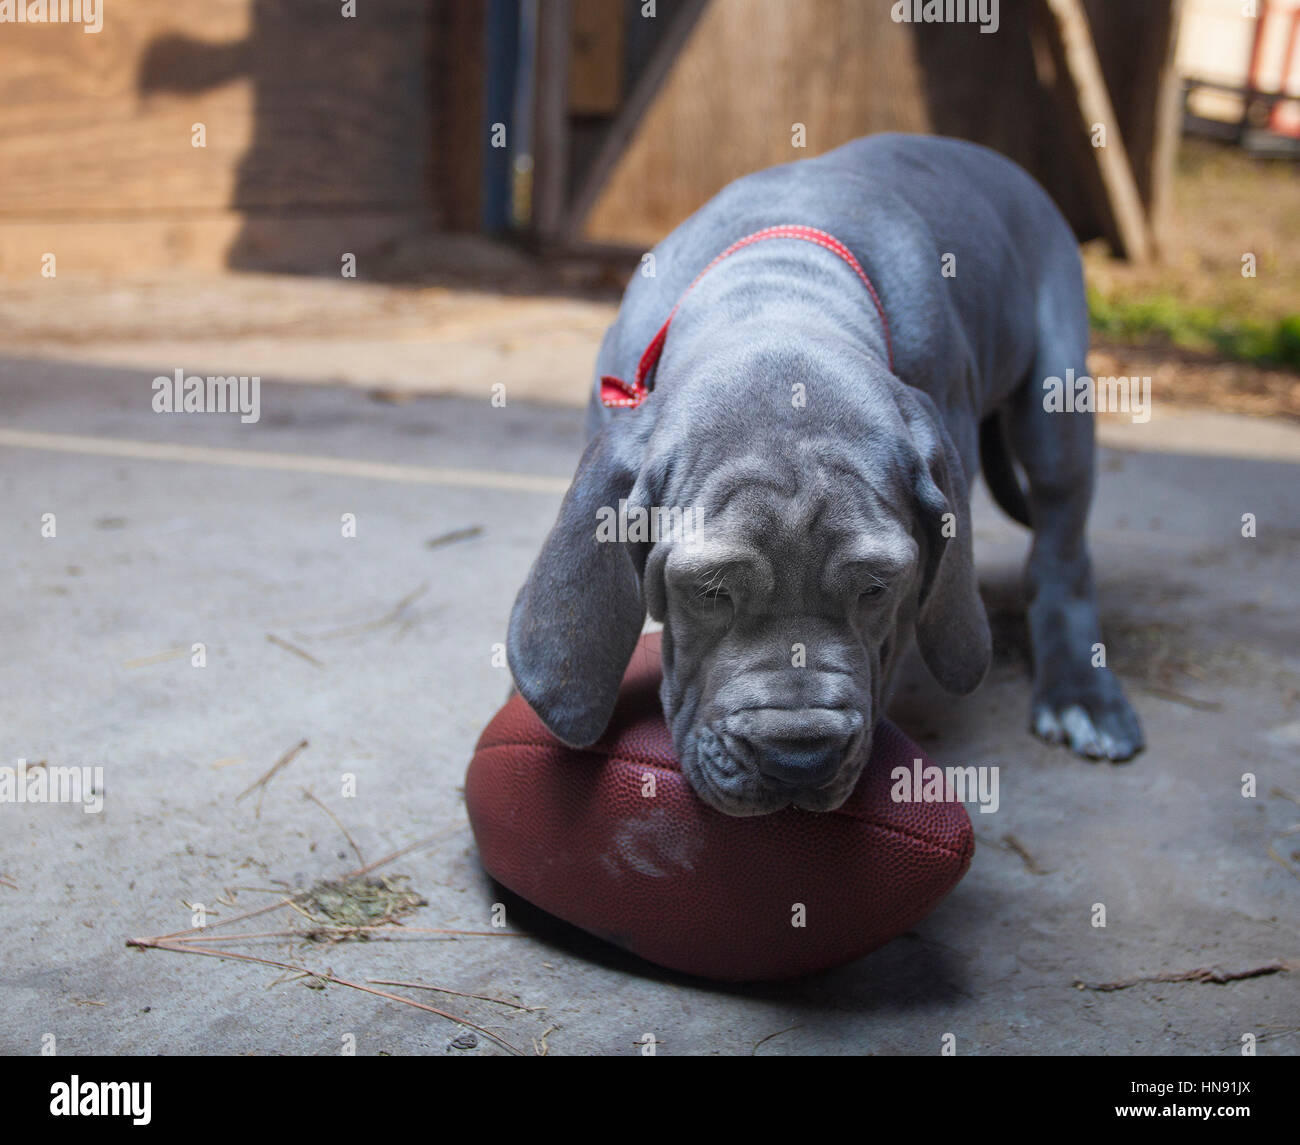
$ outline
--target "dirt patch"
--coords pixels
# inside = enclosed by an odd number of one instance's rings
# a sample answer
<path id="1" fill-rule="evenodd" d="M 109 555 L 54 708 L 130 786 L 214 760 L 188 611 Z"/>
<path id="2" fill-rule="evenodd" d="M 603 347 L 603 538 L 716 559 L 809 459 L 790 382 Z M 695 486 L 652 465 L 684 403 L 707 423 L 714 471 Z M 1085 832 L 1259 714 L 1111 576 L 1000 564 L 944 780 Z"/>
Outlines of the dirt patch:
<path id="1" fill-rule="evenodd" d="M 1094 346 L 1087 359 L 1091 376 L 1151 377 L 1153 404 L 1193 409 L 1204 409 L 1258 416 L 1279 416 L 1300 420 L 1300 375 L 1287 369 L 1229 360 L 1180 348 L 1126 345 L 1094 337 Z"/>
<path id="2" fill-rule="evenodd" d="M 408 877 L 403 875 L 367 876 L 334 880 L 322 880 L 293 900 L 295 905 L 321 926 L 362 928 L 393 923 L 427 904 L 427 900 L 407 887 Z M 367 931 L 357 929 L 353 936 L 363 940 L 369 936 Z M 329 931 L 330 941 L 336 940 L 336 932 Z"/>
<path id="3" fill-rule="evenodd" d="M 1141 620 L 1121 614 L 1111 614 L 1103 619 L 1102 639 L 1106 649 L 1107 663 L 1120 677 L 1150 693 L 1201 710 L 1218 710 L 1217 694 L 1223 686 L 1252 686 L 1269 683 L 1293 692 L 1300 684 L 1300 676 L 1284 668 L 1277 660 L 1244 643 L 1216 644 L 1200 638 L 1183 622 Z M 1008 589 L 983 594 L 992 634 L 995 665 L 1010 674 L 1029 674 L 1032 662 L 1023 601 Z"/>

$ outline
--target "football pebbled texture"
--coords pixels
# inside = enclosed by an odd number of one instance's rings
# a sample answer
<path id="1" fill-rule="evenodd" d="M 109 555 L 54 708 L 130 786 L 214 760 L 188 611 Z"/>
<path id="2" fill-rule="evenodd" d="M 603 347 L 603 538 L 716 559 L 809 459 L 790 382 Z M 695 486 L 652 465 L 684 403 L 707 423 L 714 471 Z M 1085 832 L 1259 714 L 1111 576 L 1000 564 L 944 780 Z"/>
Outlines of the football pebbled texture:
<path id="1" fill-rule="evenodd" d="M 975 848 L 971 822 L 960 802 L 895 802 L 890 796 L 893 769 L 927 757 L 893 725 L 883 719 L 875 727 L 872 755 L 855 790 L 838 811 L 815 813 L 793 808 L 758 817 L 729 817 L 699 801 L 679 769 L 657 696 L 660 677 L 657 635 L 642 639 L 625 677 L 616 710 L 604 737 L 590 748 L 572 749 L 554 738 L 520 696 L 514 695 L 483 731 L 464 784 L 469 816 L 484 868 L 502 885 L 545 911 L 659 965 L 706 978 L 731 981 L 783 979 L 819 971 L 859 958 L 907 930 L 929 913 L 966 873 Z"/>

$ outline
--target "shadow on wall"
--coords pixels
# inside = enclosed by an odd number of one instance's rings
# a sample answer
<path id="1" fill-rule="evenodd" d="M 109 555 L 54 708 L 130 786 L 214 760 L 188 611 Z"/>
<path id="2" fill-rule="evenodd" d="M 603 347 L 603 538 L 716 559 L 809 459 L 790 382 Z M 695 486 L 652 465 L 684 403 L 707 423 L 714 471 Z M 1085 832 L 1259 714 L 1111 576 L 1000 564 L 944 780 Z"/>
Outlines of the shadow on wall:
<path id="1" fill-rule="evenodd" d="M 238 42 L 214 43 L 183 35 L 159 35 L 148 47 L 137 77 L 138 94 L 197 94 L 237 80 L 251 78 L 254 96 L 252 144 L 240 163 L 230 206 L 246 217 L 226 259 L 230 268 L 260 271 L 278 270 L 338 275 L 344 252 L 383 251 L 408 234 L 438 223 L 430 204 L 432 139 L 430 86 L 431 26 L 425 0 L 387 0 L 382 4 L 357 4 L 355 17 L 342 17 L 341 7 L 314 0 L 253 0 L 249 35 Z"/>

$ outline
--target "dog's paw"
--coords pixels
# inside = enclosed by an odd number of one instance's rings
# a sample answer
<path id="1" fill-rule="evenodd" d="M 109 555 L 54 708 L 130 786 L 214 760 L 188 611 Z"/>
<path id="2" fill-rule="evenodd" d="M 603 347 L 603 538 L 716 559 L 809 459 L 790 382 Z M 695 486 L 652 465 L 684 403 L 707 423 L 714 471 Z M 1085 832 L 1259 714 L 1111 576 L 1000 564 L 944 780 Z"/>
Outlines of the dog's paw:
<path id="1" fill-rule="evenodd" d="M 1140 722 L 1114 677 L 1104 669 L 1096 669 L 1107 674 L 1100 680 L 1090 681 L 1091 687 L 1063 695 L 1066 690 L 1057 686 L 1050 695 L 1036 694 L 1032 710 L 1031 731 L 1049 743 L 1068 745 L 1075 753 L 1087 758 L 1120 762 L 1131 759 L 1143 749 L 1145 744 Z"/>

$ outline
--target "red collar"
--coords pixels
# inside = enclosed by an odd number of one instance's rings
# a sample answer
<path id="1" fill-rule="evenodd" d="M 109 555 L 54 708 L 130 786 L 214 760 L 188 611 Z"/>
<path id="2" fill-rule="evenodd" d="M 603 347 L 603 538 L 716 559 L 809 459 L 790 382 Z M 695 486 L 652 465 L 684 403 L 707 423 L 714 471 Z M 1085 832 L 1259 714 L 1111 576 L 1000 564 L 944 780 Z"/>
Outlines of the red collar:
<path id="1" fill-rule="evenodd" d="M 601 399 L 604 406 L 633 408 L 641 404 L 649 394 L 648 378 L 660 359 L 671 323 L 685 298 L 705 274 L 723 260 L 742 248 L 767 239 L 786 238 L 810 242 L 829 250 L 852 268 L 868 292 L 882 323 L 887 350 L 889 367 L 893 370 L 893 351 L 888 320 L 879 296 L 865 272 L 846 246 L 829 233 L 812 227 L 795 224 L 786 224 L 765 228 L 739 239 L 713 259 L 690 284 L 678 300 L 668 317 L 642 355 L 632 382 L 610 375 L 601 376 Z"/>

